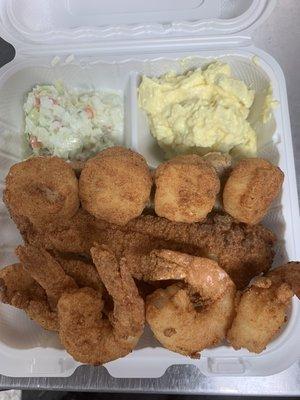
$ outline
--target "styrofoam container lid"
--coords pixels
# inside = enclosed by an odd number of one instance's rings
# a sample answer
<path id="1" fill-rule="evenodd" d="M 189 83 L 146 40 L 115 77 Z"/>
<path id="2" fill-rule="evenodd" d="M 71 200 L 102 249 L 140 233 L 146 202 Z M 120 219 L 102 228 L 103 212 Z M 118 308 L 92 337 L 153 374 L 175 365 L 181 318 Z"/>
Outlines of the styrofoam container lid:
<path id="1" fill-rule="evenodd" d="M 3 0 L 0 5 L 1 21 L 1 35 L 22 51 L 25 48 L 42 45 L 57 46 L 62 43 L 66 46 L 75 42 L 79 45 L 101 41 L 126 40 L 133 40 L 137 38 L 160 38 L 169 39 L 187 36 L 205 36 L 220 35 L 247 34 L 270 13 L 277 0 L 152 0 L 147 2 L 139 0 L 88 0 Z"/>

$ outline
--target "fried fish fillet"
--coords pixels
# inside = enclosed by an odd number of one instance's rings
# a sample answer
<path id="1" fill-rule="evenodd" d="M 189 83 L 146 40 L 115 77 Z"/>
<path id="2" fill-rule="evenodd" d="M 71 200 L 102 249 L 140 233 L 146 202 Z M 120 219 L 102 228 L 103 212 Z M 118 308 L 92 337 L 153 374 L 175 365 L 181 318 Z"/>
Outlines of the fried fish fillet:
<path id="1" fill-rule="evenodd" d="M 29 243 L 34 245 L 43 247 L 48 250 L 53 250 L 62 253 L 85 254 L 89 256 L 90 249 L 99 236 L 99 234 L 109 226 L 109 224 L 103 221 L 98 221 L 91 215 L 81 208 L 71 220 L 63 220 L 58 224 L 49 224 L 42 229 L 39 228 L 28 222 L 23 221 L 22 228 L 20 231 L 25 243 Z"/>
<path id="2" fill-rule="evenodd" d="M 239 289 L 246 287 L 252 278 L 270 269 L 274 255 L 273 246 L 275 242 L 275 238 L 272 232 L 260 225 L 250 226 L 237 221 L 227 214 L 217 213 L 209 215 L 203 223 L 196 223 L 192 224 L 172 222 L 166 219 L 152 215 L 143 215 L 131 221 L 122 227 L 97 220 L 81 209 L 71 221 L 67 221 L 59 226 L 50 225 L 41 230 L 30 227 L 24 232 L 24 239 L 30 243 L 37 244 L 49 250 L 55 250 L 60 252 L 90 255 L 90 249 L 95 242 L 109 246 L 118 257 L 125 255 L 131 258 L 132 274 L 140 280 L 147 271 L 148 265 L 148 254 L 155 249 L 166 249 L 179 251 L 193 255 L 202 256 L 214 259 L 229 275 Z"/>
<path id="3" fill-rule="evenodd" d="M 270 269 L 274 255 L 273 246 L 275 243 L 275 237 L 273 233 L 261 225 L 250 226 L 239 222 L 227 214 L 217 212 L 209 215 L 203 223 L 188 224 L 182 223 L 173 223 L 163 218 L 159 218 L 151 215 L 143 216 L 130 222 L 126 227 L 128 230 L 132 230 L 146 234 L 153 237 L 183 244 L 188 244 L 201 250 L 198 255 L 214 259 L 218 262 L 219 266 L 225 270 L 234 282 L 238 289 L 246 287 L 252 278 Z"/>

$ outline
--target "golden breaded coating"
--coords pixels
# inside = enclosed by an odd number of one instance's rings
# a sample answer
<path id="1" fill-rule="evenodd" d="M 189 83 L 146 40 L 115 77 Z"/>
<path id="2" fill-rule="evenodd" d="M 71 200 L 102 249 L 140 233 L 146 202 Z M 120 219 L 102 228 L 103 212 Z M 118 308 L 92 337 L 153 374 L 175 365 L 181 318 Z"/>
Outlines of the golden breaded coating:
<path id="1" fill-rule="evenodd" d="M 124 254 L 132 259 L 131 270 L 138 280 L 147 273 L 148 263 L 147 256 L 152 250 L 164 248 L 194 255 L 207 257 L 216 260 L 221 267 L 226 271 L 239 289 L 246 287 L 252 278 L 270 269 L 274 255 L 273 247 L 275 242 L 275 236 L 271 231 L 260 225 L 247 225 L 234 220 L 230 215 L 221 213 L 211 213 L 204 222 L 190 224 L 173 222 L 166 219 L 152 215 L 143 215 L 131 221 L 124 226 L 117 226 L 95 219 L 85 212 L 81 210 L 74 218 L 72 223 L 68 222 L 60 226 L 49 226 L 42 230 L 28 229 L 22 234 L 27 242 L 44 247 L 49 250 L 79 254 L 84 254 L 88 256 L 93 243 L 100 243 L 110 246 L 118 257 Z"/>
<path id="2" fill-rule="evenodd" d="M 155 178 L 156 189 L 154 202 L 156 214 L 160 216 L 176 222 L 185 222 L 189 223 L 202 221 L 212 209 L 215 203 L 217 194 L 220 189 L 220 182 L 215 169 L 198 155 L 193 154 L 191 155 L 179 156 L 169 161 L 162 164 L 156 169 Z"/>
<path id="3" fill-rule="evenodd" d="M 94 265 L 90 262 L 84 258 L 79 256 L 64 254 L 59 254 L 57 253 L 53 255 L 55 259 L 60 265 L 66 274 L 74 280 L 79 288 L 84 287 L 89 287 L 97 291 L 102 292 L 103 288 L 103 285 L 98 273 Z"/>
<path id="4" fill-rule="evenodd" d="M 227 339 L 234 349 L 245 348 L 252 352 L 257 353 L 262 352 L 280 329 L 286 320 L 286 316 L 287 308 L 290 304 L 293 293 L 289 286 L 285 283 L 274 284 L 271 279 L 262 277 L 257 279 L 251 287 L 242 294 L 236 309 L 236 316 L 231 327 L 228 332 Z"/>
<path id="5" fill-rule="evenodd" d="M 283 183 L 284 175 L 280 169 L 264 159 L 256 158 L 240 160 L 231 173 L 225 185 L 223 193 L 223 204 L 225 211 L 240 221 L 250 224 L 257 224 L 265 215 L 274 198 L 278 195 Z"/>
<path id="6" fill-rule="evenodd" d="M 62 294 L 72 291 L 78 287 L 90 287 L 100 295 L 103 293 L 103 285 L 95 266 L 86 260 L 79 256 L 73 258 L 69 255 L 55 254 L 54 257 L 44 249 L 28 245 L 26 246 L 19 246 L 16 251 L 24 265 L 20 264 L 11 265 L 6 267 L 0 271 L 0 301 L 11 305 L 25 311 L 28 316 L 44 328 L 50 330 L 58 331 L 58 326 L 57 303 Z"/>
<path id="7" fill-rule="evenodd" d="M 146 305 L 146 319 L 158 341 L 165 347 L 175 352 L 195 358 L 199 357 L 199 352 L 206 348 L 219 345 L 224 339 L 234 316 L 235 289 L 234 286 L 229 287 L 222 297 L 210 305 L 205 307 L 196 307 L 186 290 L 178 284 L 174 284 L 164 289 L 157 289 L 154 293 L 147 296 Z"/>
<path id="8" fill-rule="evenodd" d="M 102 364 L 127 355 L 133 350 L 143 332 L 145 319 L 144 310 L 144 303 L 130 274 L 124 259 L 118 261 L 110 251 L 98 246 L 91 249 L 92 257 L 102 281 L 111 297 L 113 309 L 106 315 L 103 311 L 104 303 L 100 293 L 88 287 L 82 288 L 70 293 L 64 293 L 58 302 L 58 311 L 60 327 L 59 334 L 62 343 L 68 352 L 78 361 L 91 364 Z"/>
<path id="9" fill-rule="evenodd" d="M 228 172 L 232 165 L 232 157 L 227 153 L 214 152 L 210 152 L 201 157 L 203 159 L 211 164 L 216 171 L 216 172 L 220 179 L 222 179 Z"/>
<path id="10" fill-rule="evenodd" d="M 130 222 L 121 229 L 137 232 L 170 242 L 174 242 L 190 246 L 189 250 L 176 248 L 166 247 L 167 248 L 180 251 L 194 255 L 199 255 L 210 258 L 217 261 L 221 268 L 226 271 L 239 289 L 243 288 L 248 285 L 252 278 L 270 269 L 274 255 L 273 247 L 276 239 L 273 233 L 269 230 L 261 225 L 247 225 L 234 220 L 230 215 L 217 212 L 210 214 L 204 222 L 191 224 L 172 222 L 166 219 L 155 216 L 149 215 L 142 216 Z M 193 252 L 197 249 L 197 253 Z"/>
<path id="11" fill-rule="evenodd" d="M 283 282 L 288 284 L 291 288 L 296 296 L 300 299 L 300 262 L 288 262 L 288 263 L 270 271 L 266 276 L 270 278 L 274 283 Z"/>
<path id="12" fill-rule="evenodd" d="M 58 330 L 58 320 L 57 313 L 52 310 L 49 303 L 45 290 L 37 283 L 23 267 L 21 264 L 13 264 L 15 265 L 10 265 L 0 270 L 0 301 L 6 304 L 13 306 L 22 310 L 27 314 L 29 318 L 41 325 L 44 329 L 56 331 Z"/>
<path id="13" fill-rule="evenodd" d="M 29 223 L 23 223 L 22 230 L 20 230 L 25 243 L 43 247 L 48 250 L 54 250 L 61 253 L 69 253 L 89 255 L 90 249 L 98 236 L 98 232 L 101 231 L 101 226 L 98 230 L 96 225 L 102 225 L 100 221 L 96 222 L 95 218 L 87 212 L 81 208 L 80 208 L 71 220 L 64 220 L 59 224 L 49 224 L 43 228 L 36 227 Z M 109 224 L 103 221 L 103 225 L 107 226 Z"/>
<path id="14" fill-rule="evenodd" d="M 77 284 L 75 283 L 74 279 L 67 275 L 59 263 L 43 248 L 30 245 L 18 246 L 16 252 L 25 270 L 29 273 L 31 277 L 41 285 L 46 292 L 51 307 L 55 309 L 59 299 L 64 292 L 77 288 Z"/>
<path id="15" fill-rule="evenodd" d="M 105 149 L 95 157 L 87 161 L 81 172 L 79 183 L 79 192 L 82 205 L 86 210 L 97 218 L 113 223 L 121 225 L 125 224 L 130 220 L 140 215 L 149 199 L 152 185 L 152 180 L 150 172 L 145 160 L 141 155 L 128 149 L 118 147 Z"/>
<path id="16" fill-rule="evenodd" d="M 6 178 L 6 184 L 3 199 L 9 211 L 17 226 L 21 225 L 27 220 L 31 223 L 37 226 L 42 226 L 51 222 L 58 222 L 64 219 L 69 219 L 74 216 L 79 207 L 78 182 L 75 173 L 69 164 L 63 160 L 57 157 L 35 157 L 16 164 L 12 166 Z"/>
<path id="17" fill-rule="evenodd" d="M 155 336 L 164 347 L 179 353 L 193 357 L 199 357 L 198 353 L 204 349 L 218 344 L 224 340 L 227 330 L 231 326 L 234 315 L 234 311 L 236 288 L 225 271 L 220 268 L 216 262 L 204 258 L 194 257 L 181 253 L 165 250 L 152 252 L 152 256 L 159 258 L 153 271 L 153 280 L 172 279 L 184 281 L 184 285 L 180 283 L 174 284 L 164 289 L 159 289 L 146 297 L 146 318 Z"/>

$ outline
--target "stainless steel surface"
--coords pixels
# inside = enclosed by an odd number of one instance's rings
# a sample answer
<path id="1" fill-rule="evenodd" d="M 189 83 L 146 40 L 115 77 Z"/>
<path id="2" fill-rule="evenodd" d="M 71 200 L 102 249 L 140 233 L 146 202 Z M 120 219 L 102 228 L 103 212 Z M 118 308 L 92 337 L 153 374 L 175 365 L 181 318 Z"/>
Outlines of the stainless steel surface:
<path id="1" fill-rule="evenodd" d="M 69 378 L 43 378 L 19 379 L 0 376 L 0 388 L 11 388 L 63 390 L 98 391 L 122 391 L 166 393 L 215 394 L 280 395 L 300 396 L 300 361 L 284 372 L 268 377 L 206 377 L 193 366 L 171 366 L 162 378 L 156 379 L 117 379 L 110 377 L 104 367 L 81 367 Z M 253 35 L 255 44 L 275 57 L 283 69 L 286 77 L 293 135 L 296 167 L 298 176 L 300 172 L 300 63 L 300 0 L 279 0 L 277 6 L 270 17 Z M 300 186 L 300 182 L 298 177 L 298 193 Z"/>

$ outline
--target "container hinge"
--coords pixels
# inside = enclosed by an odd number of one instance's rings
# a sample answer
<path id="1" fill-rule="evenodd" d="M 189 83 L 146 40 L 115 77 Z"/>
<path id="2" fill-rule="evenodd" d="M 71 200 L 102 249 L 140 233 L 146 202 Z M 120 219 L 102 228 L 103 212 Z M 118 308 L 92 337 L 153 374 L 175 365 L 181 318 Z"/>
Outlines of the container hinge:
<path id="1" fill-rule="evenodd" d="M 192 37 L 158 38 L 152 39 L 118 40 L 108 40 L 81 44 L 75 43 L 64 44 L 62 43 L 51 46 L 37 45 L 17 47 L 16 51 L 19 56 L 42 56 L 70 54 L 83 55 L 94 55 L 98 54 L 105 55 L 116 55 L 141 54 L 162 53 L 200 51 L 221 50 L 240 47 L 247 47 L 253 44 L 250 36 L 233 35 L 228 37 L 220 36 Z"/>

